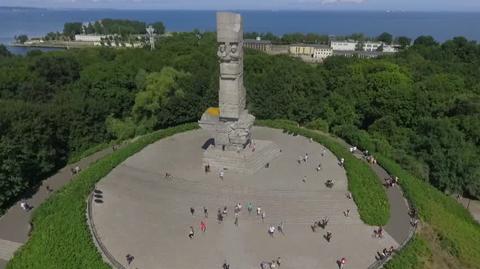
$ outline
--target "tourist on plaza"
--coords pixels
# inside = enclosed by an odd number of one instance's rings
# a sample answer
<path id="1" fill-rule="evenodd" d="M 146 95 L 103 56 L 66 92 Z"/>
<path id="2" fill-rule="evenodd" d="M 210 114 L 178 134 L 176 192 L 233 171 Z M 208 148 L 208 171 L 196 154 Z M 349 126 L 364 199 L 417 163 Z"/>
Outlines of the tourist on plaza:
<path id="1" fill-rule="evenodd" d="M 277 225 L 277 230 L 284 235 L 284 230 L 283 227 L 284 229 L 284 224 L 282 220 L 278 226 Z"/>
<path id="2" fill-rule="evenodd" d="M 262 221 L 263 223 L 266 215 L 264 210 L 261 214 Z"/>
<path id="3" fill-rule="evenodd" d="M 257 210 L 256 211 L 258 216 L 260 216 L 262 212 L 262 211 L 261 207 L 257 207 Z"/>
<path id="4" fill-rule="evenodd" d="M 204 221 L 201 221 L 200 224 L 200 228 L 202 232 L 205 232 L 206 230 L 206 225 Z"/>
<path id="5" fill-rule="evenodd" d="M 204 205 L 203 210 L 205 219 L 206 218 L 208 218 L 208 210 Z"/>
<path id="6" fill-rule="evenodd" d="M 313 224 L 314 225 L 311 225 L 312 232 L 316 232 L 316 230 L 318 223 L 316 220 Z"/>
<path id="7" fill-rule="evenodd" d="M 279 256 L 276 260 L 276 262 L 279 268 L 281 265 L 281 259 Z"/>
<path id="8" fill-rule="evenodd" d="M 348 199 L 352 199 L 352 194 L 349 192 L 347 192 L 346 196 Z"/>
<path id="9" fill-rule="evenodd" d="M 130 254 L 127 254 L 126 257 L 127 264 L 129 265 L 133 262 L 134 258 L 135 257 Z"/>
<path id="10" fill-rule="evenodd" d="M 345 211 L 344 212 L 345 217 L 349 217 L 350 209 L 348 209 Z"/>
<path id="11" fill-rule="evenodd" d="M 374 233 L 375 237 L 379 238 L 383 238 L 383 229 L 380 225 L 378 228 L 379 229 L 374 230 Z"/>
<path id="12" fill-rule="evenodd" d="M 195 211 L 196 210 L 192 207 L 190 207 L 190 212 L 192 216 L 194 215 Z"/>
<path id="13" fill-rule="evenodd" d="M 225 260 L 222 266 L 222 269 L 229 269 L 230 267 L 230 266 L 227 262 L 226 260 Z"/>
<path id="14" fill-rule="evenodd" d="M 307 152 L 306 154 L 305 152 L 304 158 L 303 156 L 303 160 L 306 164 L 307 162 L 309 157 Z"/>
<path id="15" fill-rule="evenodd" d="M 320 162 L 316 168 L 317 173 L 318 172 L 321 171 L 321 164 Z"/>
<path id="16" fill-rule="evenodd" d="M 192 239 L 193 239 L 194 235 L 194 230 L 193 226 L 190 226 L 190 231 L 188 235 L 189 238 Z"/>
<path id="17" fill-rule="evenodd" d="M 239 214 L 237 213 L 235 213 L 235 218 L 234 222 L 235 226 L 238 226 L 238 220 Z"/>
<path id="18" fill-rule="evenodd" d="M 319 226 L 324 229 L 325 229 L 325 228 L 327 225 L 329 220 L 328 217 L 324 217 L 319 223 Z"/>
<path id="19" fill-rule="evenodd" d="M 269 235 L 273 237 L 275 231 L 275 227 L 273 225 L 269 227 L 268 231 Z"/>
<path id="20" fill-rule="evenodd" d="M 340 269 L 343 269 L 346 263 L 346 258 L 343 257 L 338 261 L 337 262 Z"/>
<path id="21" fill-rule="evenodd" d="M 247 209 L 250 216 L 253 209 L 253 204 L 250 202 L 247 203 Z"/>
<path id="22" fill-rule="evenodd" d="M 326 151 L 327 150 L 323 149 L 321 155 L 322 157 L 326 155 Z"/>
<path id="23" fill-rule="evenodd" d="M 273 260 L 272 261 L 270 264 L 270 269 L 275 269 L 277 267 L 276 262 L 277 261 Z"/>
<path id="24" fill-rule="evenodd" d="M 332 232 L 328 231 L 327 232 L 325 236 L 325 240 L 326 238 L 327 242 L 331 242 L 330 241 L 332 237 Z"/>
<path id="25" fill-rule="evenodd" d="M 223 215 L 227 216 L 228 213 L 227 206 L 224 206 L 223 210 L 222 214 L 223 212 Z"/>
<path id="26" fill-rule="evenodd" d="M 218 223 L 221 223 L 223 220 L 223 215 L 220 209 L 218 209 L 217 217 Z"/>
<path id="27" fill-rule="evenodd" d="M 223 170 L 219 172 L 219 177 L 222 181 L 224 178 L 224 171 Z"/>
<path id="28" fill-rule="evenodd" d="M 345 161 L 345 160 L 346 159 L 342 158 L 340 160 L 340 166 L 342 166 L 343 168 Z"/>
<path id="29" fill-rule="evenodd" d="M 260 265 L 261 269 L 269 269 L 270 267 L 270 263 L 268 262 L 263 261 Z"/>
<path id="30" fill-rule="evenodd" d="M 303 183 L 306 183 L 307 177 L 305 175 L 302 180 Z"/>
<path id="31" fill-rule="evenodd" d="M 300 164 L 301 164 L 301 163 L 303 159 L 302 155 L 301 157 L 300 155 L 298 159 L 297 158 L 297 163 Z"/>

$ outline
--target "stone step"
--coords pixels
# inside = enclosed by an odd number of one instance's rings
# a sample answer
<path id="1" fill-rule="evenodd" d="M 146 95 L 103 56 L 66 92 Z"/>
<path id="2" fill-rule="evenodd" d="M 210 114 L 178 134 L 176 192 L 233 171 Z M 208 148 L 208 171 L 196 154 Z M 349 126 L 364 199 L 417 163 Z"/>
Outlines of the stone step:
<path id="1" fill-rule="evenodd" d="M 23 245 L 20 243 L 11 241 L 0 239 L 0 259 L 7 260 L 7 261 L 11 259 L 13 256 L 16 250 L 20 248 Z"/>

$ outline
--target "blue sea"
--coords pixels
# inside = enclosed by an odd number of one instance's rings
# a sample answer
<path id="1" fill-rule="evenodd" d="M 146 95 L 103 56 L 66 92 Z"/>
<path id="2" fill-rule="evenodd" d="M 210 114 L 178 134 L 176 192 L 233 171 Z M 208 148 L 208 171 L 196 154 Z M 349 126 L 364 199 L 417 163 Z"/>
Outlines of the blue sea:
<path id="1" fill-rule="evenodd" d="M 396 36 L 403 35 L 414 38 L 420 35 L 431 35 L 440 42 L 456 36 L 464 36 L 469 39 L 480 40 L 480 13 L 438 12 L 397 12 L 367 11 L 238 11 L 244 16 L 244 30 L 250 32 L 272 32 L 279 35 L 294 32 L 309 32 L 332 35 L 346 35 L 354 33 L 363 33 L 369 36 L 376 36 L 383 32 L 388 32 Z M 196 29 L 203 31 L 215 31 L 215 11 L 195 11 L 139 10 L 88 10 L 72 9 L 68 10 L 46 9 L 0 8 L 0 43 L 9 44 L 15 35 L 26 34 L 30 37 L 38 37 L 52 31 L 62 31 L 64 22 L 78 21 L 83 22 L 93 21 L 104 18 L 117 18 L 138 20 L 147 22 L 163 21 L 168 31 L 189 31 Z"/>

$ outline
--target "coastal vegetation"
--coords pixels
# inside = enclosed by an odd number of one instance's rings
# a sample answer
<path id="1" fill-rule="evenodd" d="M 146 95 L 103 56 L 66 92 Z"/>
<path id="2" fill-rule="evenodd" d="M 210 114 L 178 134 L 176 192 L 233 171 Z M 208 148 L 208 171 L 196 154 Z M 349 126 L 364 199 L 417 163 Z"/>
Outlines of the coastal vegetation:
<path id="1" fill-rule="evenodd" d="M 418 210 L 423 223 L 419 233 L 400 256 L 416 264 L 413 268 L 425 268 L 424 261 L 441 267 L 478 268 L 480 261 L 478 245 L 480 228 L 465 209 L 448 195 L 455 193 L 480 199 L 480 75 L 480 45 L 460 37 L 439 44 L 431 37 L 423 36 L 414 40 L 413 45 L 396 55 L 374 59 L 331 57 L 322 65 L 309 65 L 287 56 L 272 56 L 247 49 L 245 61 L 245 83 L 248 95 L 248 109 L 259 119 L 287 119 L 312 128 L 328 131 L 363 149 L 368 149 L 391 174 L 398 176 L 407 197 Z M 66 164 L 72 157 L 98 145 L 197 120 L 203 111 L 217 102 L 218 76 L 215 35 L 211 33 L 180 33 L 158 41 L 154 52 L 142 49 L 114 50 L 103 48 L 61 51 L 46 53 L 34 51 L 23 57 L 11 55 L 0 46 L 0 194 L 0 208 L 4 210 L 28 191 L 34 189 L 41 180 Z M 25 268 L 35 264 L 33 257 L 40 246 L 45 246 L 52 232 L 39 216 L 32 240 L 12 262 L 11 268 Z M 85 221 L 80 194 L 88 193 L 90 187 L 83 189 L 71 205 L 78 221 Z M 84 268 L 95 268 L 78 260 L 73 245 L 62 250 Z M 58 195 L 35 215 L 53 214 L 51 205 L 63 196 Z M 389 268 L 409 268 L 393 261 Z M 97 253 L 84 261 L 100 258 Z M 39 227 L 45 227 L 42 233 L 35 234 Z M 74 182 L 70 191 L 82 184 Z M 87 242 L 79 240 L 81 249 Z M 370 184 L 367 175 L 363 180 Z M 59 252 L 64 246 L 57 245 Z M 353 184 L 349 189 L 355 193 Z"/>

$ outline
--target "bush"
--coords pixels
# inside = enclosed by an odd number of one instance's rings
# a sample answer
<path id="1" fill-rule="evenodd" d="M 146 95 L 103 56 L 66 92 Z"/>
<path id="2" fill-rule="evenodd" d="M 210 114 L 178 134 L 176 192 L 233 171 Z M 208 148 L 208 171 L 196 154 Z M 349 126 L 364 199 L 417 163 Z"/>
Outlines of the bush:
<path id="1" fill-rule="evenodd" d="M 386 194 L 381 184 L 376 175 L 367 164 L 353 156 L 345 147 L 330 137 L 311 130 L 301 128 L 294 122 L 288 121 L 268 120 L 256 121 L 256 124 L 269 127 L 282 129 L 289 133 L 298 134 L 312 139 L 319 143 L 323 144 L 339 158 L 345 158 L 345 167 L 348 179 L 348 189 L 352 194 L 358 208 L 360 216 L 363 222 L 370 225 L 381 226 L 385 225 L 389 219 L 390 215 L 390 208 Z"/>
<path id="2" fill-rule="evenodd" d="M 329 125 L 328 122 L 322 119 L 317 119 L 313 121 L 306 124 L 305 127 L 310 129 L 322 131 L 328 133 L 329 129 Z"/>
<path id="3" fill-rule="evenodd" d="M 138 152 L 148 145 L 160 139 L 182 132 L 198 128 L 197 124 L 191 123 L 155 132 L 140 138 L 99 161 L 83 171 L 71 182 L 54 194 L 35 211 L 32 222 L 34 228 L 29 240 L 15 255 L 6 267 L 10 269 L 21 268 L 39 268 L 44 269 L 53 268 L 77 268 L 81 269 L 88 268 L 110 268 L 102 259 L 93 242 L 86 220 L 86 201 L 88 196 L 93 190 L 96 183 L 105 176 L 114 168 L 132 155 Z"/>

